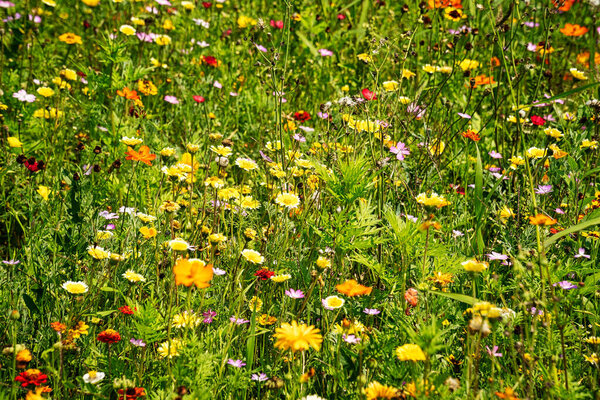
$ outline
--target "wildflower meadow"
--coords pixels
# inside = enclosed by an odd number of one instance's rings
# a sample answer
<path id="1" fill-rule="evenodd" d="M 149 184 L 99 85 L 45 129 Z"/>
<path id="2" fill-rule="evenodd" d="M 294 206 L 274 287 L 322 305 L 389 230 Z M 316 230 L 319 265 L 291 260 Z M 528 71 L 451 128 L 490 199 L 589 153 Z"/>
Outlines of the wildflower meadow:
<path id="1" fill-rule="evenodd" d="M 385 399 L 600 399 L 600 45 L 600 0 L 0 0 L 0 400 Z"/>

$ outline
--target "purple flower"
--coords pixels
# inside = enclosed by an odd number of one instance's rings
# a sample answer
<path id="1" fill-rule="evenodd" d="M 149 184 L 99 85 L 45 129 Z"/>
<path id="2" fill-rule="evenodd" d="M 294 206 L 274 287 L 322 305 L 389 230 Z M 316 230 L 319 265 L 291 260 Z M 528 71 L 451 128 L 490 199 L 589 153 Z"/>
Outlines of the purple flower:
<path id="1" fill-rule="evenodd" d="M 165 101 L 171 104 L 173 104 L 175 105 L 180 103 L 176 96 L 170 95 L 165 95 L 164 98 Z"/>
<path id="2" fill-rule="evenodd" d="M 238 360 L 229 359 L 227 362 L 227 364 L 237 368 L 241 368 L 245 366 L 247 364 L 243 362 L 244 361 L 238 359 Z"/>
<path id="3" fill-rule="evenodd" d="M 104 226 L 104 229 L 108 230 L 112 230 L 116 229 L 116 226 L 113 224 L 108 224 Z"/>
<path id="4" fill-rule="evenodd" d="M 413 102 L 414 103 L 410 103 L 407 107 L 407 112 L 409 113 L 416 114 L 416 118 L 419 119 L 423 117 L 426 111 L 426 107 L 421 107 L 417 104 Z"/>
<path id="5" fill-rule="evenodd" d="M 251 321 L 241 318 L 237 318 L 236 316 L 232 316 L 231 318 L 230 316 L 230 321 L 239 325 L 245 324 L 250 322 Z"/>
<path id="6" fill-rule="evenodd" d="M 559 286 L 561 289 L 565 290 L 576 289 L 578 288 L 578 286 L 568 281 L 559 281 L 561 282 L 554 283 L 553 286 Z"/>
<path id="7" fill-rule="evenodd" d="M 267 162 L 272 163 L 274 162 L 271 158 L 266 155 L 263 151 L 259 151 L 259 153 L 263 159 L 264 160 Z"/>
<path id="8" fill-rule="evenodd" d="M 531 52 L 535 52 L 537 49 L 537 44 L 529 42 L 527 45 L 527 50 Z"/>
<path id="9" fill-rule="evenodd" d="M 146 342 L 145 344 L 142 339 L 138 339 L 132 338 L 130 339 L 130 343 L 137 347 L 144 347 L 146 346 Z"/>
<path id="10" fill-rule="evenodd" d="M 108 220 L 117 219 L 119 218 L 119 215 L 115 213 L 111 213 L 107 211 L 101 211 L 99 214 L 100 217 L 104 217 L 103 218 Z"/>
<path id="11" fill-rule="evenodd" d="M 329 115 L 328 113 L 324 113 L 319 111 L 318 113 L 317 111 L 317 116 L 322 119 L 326 119 L 330 116 Z"/>
<path id="12" fill-rule="evenodd" d="M 502 157 L 503 156 L 499 153 L 493 150 L 488 153 L 490 156 L 491 157 L 495 159 L 501 159 Z"/>
<path id="13" fill-rule="evenodd" d="M 218 268 L 213 267 L 213 273 L 218 276 L 221 276 L 226 274 L 226 271 L 223 270 Z"/>
<path id="14" fill-rule="evenodd" d="M 535 307 L 532 307 L 530 310 L 531 314 L 535 316 L 536 315 L 540 315 L 538 316 L 544 315 L 544 314 L 543 310 L 539 310 Z"/>
<path id="15" fill-rule="evenodd" d="M 293 139 L 299 142 L 303 142 L 302 143 L 306 142 L 306 138 L 298 133 L 297 133 L 293 135 Z"/>
<path id="16" fill-rule="evenodd" d="M 213 84 L 214 87 L 218 89 L 221 89 L 223 87 L 221 83 L 217 81 L 216 80 Z"/>
<path id="17" fill-rule="evenodd" d="M 210 309 L 206 312 L 203 312 L 202 315 L 204 318 L 202 322 L 205 323 L 209 324 L 213 322 L 213 318 L 218 314 L 216 312 Z"/>
<path id="18" fill-rule="evenodd" d="M 173 5 L 167 0 L 154 0 L 160 5 L 169 6 Z"/>
<path id="19" fill-rule="evenodd" d="M 347 335 L 343 333 L 342 338 L 346 343 L 352 344 L 356 344 L 360 342 L 361 340 L 361 338 L 356 336 L 352 334 Z"/>
<path id="20" fill-rule="evenodd" d="M 531 21 L 526 21 L 525 23 L 524 21 L 524 26 L 531 28 L 539 27 L 539 23 L 538 23 Z"/>
<path id="21" fill-rule="evenodd" d="M 333 55 L 333 52 L 327 49 L 322 48 L 324 49 L 318 49 L 319 54 L 324 57 L 331 56 Z"/>
<path id="22" fill-rule="evenodd" d="M 0 2 L 0 8 L 7 8 L 14 7 L 15 5 L 15 4 L 9 1 L 5 1 L 3 0 L 1 1 Z"/>
<path id="23" fill-rule="evenodd" d="M 492 251 L 490 254 L 487 254 L 488 258 L 490 261 L 497 260 L 506 260 L 509 258 L 508 255 L 506 255 Z"/>
<path id="24" fill-rule="evenodd" d="M 565 213 L 561 208 L 557 208 L 553 211 L 555 211 L 555 213 L 559 214 L 563 215 L 561 214 L 565 214 Z"/>
<path id="25" fill-rule="evenodd" d="M 289 289 L 285 291 L 285 295 L 293 299 L 297 299 L 304 298 L 305 296 L 302 290 Z"/>
<path id="26" fill-rule="evenodd" d="M 137 32 L 136 35 L 139 40 L 143 42 L 145 42 L 152 43 L 155 35 L 153 33 Z"/>
<path id="27" fill-rule="evenodd" d="M 260 51 L 266 53 L 267 51 L 267 50 L 264 46 L 256 44 L 255 43 L 256 48 Z"/>
<path id="28" fill-rule="evenodd" d="M 404 159 L 404 156 L 410 154 L 410 151 L 403 142 L 399 142 L 394 146 L 390 147 L 390 152 L 394 154 L 396 154 L 397 159 L 401 161 L 405 160 Z"/>
<path id="29" fill-rule="evenodd" d="M 456 230 L 452 230 L 453 237 L 455 238 L 459 237 L 464 236 L 464 233 L 460 232 L 462 231 Z"/>
<path id="30" fill-rule="evenodd" d="M 470 119 L 472 118 L 471 115 L 464 113 L 459 113 L 461 112 L 457 113 L 461 118 Z"/>
<path id="31" fill-rule="evenodd" d="M 251 376 L 251 380 L 259 382 L 263 382 L 268 380 L 269 379 L 267 375 L 266 374 L 261 372 L 262 373 L 256 374 L 252 374 Z"/>
<path id="32" fill-rule="evenodd" d="M 574 255 L 574 258 L 579 258 L 583 257 L 589 259 L 590 259 L 590 255 L 586 254 L 585 253 L 585 249 L 583 248 L 579 248 L 578 253 Z"/>
<path id="33" fill-rule="evenodd" d="M 535 193 L 542 195 L 547 194 L 552 192 L 552 185 L 539 185 L 537 189 L 535 189 Z"/>
<path id="34" fill-rule="evenodd" d="M 500 353 L 497 352 L 499 348 L 498 346 L 493 346 L 493 349 L 490 349 L 487 345 L 486 347 L 487 351 L 491 358 L 492 357 L 502 357 L 503 355 L 504 354 Z"/>
<path id="35" fill-rule="evenodd" d="M 2 263 L 6 265 L 16 265 L 20 263 L 20 261 L 19 260 L 15 260 L 11 259 L 12 260 L 3 260 Z"/>
<path id="36" fill-rule="evenodd" d="M 377 309 L 373 309 L 365 308 L 362 312 L 368 315 L 377 315 L 381 313 L 381 311 Z"/>

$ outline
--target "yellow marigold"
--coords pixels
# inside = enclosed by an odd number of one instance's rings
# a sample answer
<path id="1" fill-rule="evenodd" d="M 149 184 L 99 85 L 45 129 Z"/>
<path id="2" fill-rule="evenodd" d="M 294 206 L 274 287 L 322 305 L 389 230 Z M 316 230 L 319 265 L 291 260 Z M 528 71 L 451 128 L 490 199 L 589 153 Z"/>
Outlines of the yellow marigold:
<path id="1" fill-rule="evenodd" d="M 82 42 L 81 37 L 73 33 L 66 33 L 59 36 L 59 40 L 63 42 L 71 45 L 72 44 L 82 44 Z"/>
<path id="2" fill-rule="evenodd" d="M 487 269 L 488 267 L 488 263 L 486 262 L 481 262 L 475 259 L 471 259 L 461 263 L 461 264 L 466 271 L 473 272 L 481 272 Z"/>
<path id="3" fill-rule="evenodd" d="M 433 191 L 429 197 L 424 193 L 419 194 L 416 198 L 417 202 L 426 206 L 430 206 L 438 208 L 441 208 L 450 204 L 451 203 L 444 198 L 446 197 L 441 196 L 434 192 Z"/>
<path id="4" fill-rule="evenodd" d="M 395 351 L 396 355 L 400 361 L 425 361 L 426 357 L 425 354 L 418 344 L 406 344 L 405 345 L 397 347 Z"/>
<path id="5" fill-rule="evenodd" d="M 383 385 L 376 381 L 374 381 L 366 385 L 368 386 L 362 390 L 365 395 L 367 400 L 388 399 L 394 399 L 399 398 L 400 393 L 398 389 L 391 386 Z"/>
<path id="6" fill-rule="evenodd" d="M 479 67 L 480 63 L 475 60 L 465 59 L 459 63 L 459 67 L 464 71 L 470 71 L 475 69 Z"/>
<path id="7" fill-rule="evenodd" d="M 243 29 L 248 27 L 257 25 L 257 20 L 254 19 L 250 17 L 244 16 L 239 16 L 237 20 L 237 24 L 239 28 Z"/>

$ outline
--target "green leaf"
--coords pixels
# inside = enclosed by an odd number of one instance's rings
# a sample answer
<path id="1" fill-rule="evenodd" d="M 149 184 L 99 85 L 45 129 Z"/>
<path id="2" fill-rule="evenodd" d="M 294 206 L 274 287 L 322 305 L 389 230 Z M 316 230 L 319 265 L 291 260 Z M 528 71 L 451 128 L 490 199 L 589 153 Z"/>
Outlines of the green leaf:
<path id="1" fill-rule="evenodd" d="M 484 208 L 483 201 L 483 170 L 480 152 L 476 143 L 477 158 L 475 176 L 475 194 L 473 198 L 476 221 L 476 234 L 475 236 L 478 254 L 482 254 L 484 250 L 484 244 L 482 231 L 483 219 L 482 217 Z"/>
<path id="2" fill-rule="evenodd" d="M 296 34 L 303 44 L 308 47 L 312 55 L 316 57 L 318 56 L 318 52 L 316 48 L 312 43 L 303 33 L 298 31 Z"/>
<path id="3" fill-rule="evenodd" d="M 600 82 L 594 82 L 587 85 L 581 86 L 554 96 L 548 99 L 544 99 L 544 103 L 549 103 L 559 99 L 561 99 L 580 92 L 584 91 L 600 84 Z M 527 106 L 532 106 L 535 104 L 531 103 L 533 104 L 531 104 Z"/>
<path id="4" fill-rule="evenodd" d="M 22 297 L 26 305 L 32 314 L 40 314 L 40 310 L 39 309 L 32 298 L 28 295 L 24 293 L 23 293 Z"/>
<path id="5" fill-rule="evenodd" d="M 543 243 L 544 247 L 548 247 L 561 238 L 565 236 L 582 230 L 592 226 L 600 224 L 600 217 L 596 218 L 582 222 L 569 228 L 559 232 L 549 238 Z"/>
<path id="6" fill-rule="evenodd" d="M 481 301 L 471 296 L 460 294 L 454 293 L 450 293 L 438 291 L 428 291 L 428 293 L 437 295 L 443 297 L 462 302 L 471 305 L 472 305 Z"/>

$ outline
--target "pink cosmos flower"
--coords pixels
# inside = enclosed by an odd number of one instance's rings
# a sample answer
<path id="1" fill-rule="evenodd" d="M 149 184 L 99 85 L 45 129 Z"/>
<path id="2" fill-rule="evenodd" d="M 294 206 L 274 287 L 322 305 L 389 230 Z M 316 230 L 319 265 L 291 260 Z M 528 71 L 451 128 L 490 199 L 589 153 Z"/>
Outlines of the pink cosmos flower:
<path id="1" fill-rule="evenodd" d="M 169 103 L 175 105 L 180 103 L 180 102 L 177 98 L 177 97 L 170 95 L 165 95 L 164 100 Z"/>

